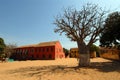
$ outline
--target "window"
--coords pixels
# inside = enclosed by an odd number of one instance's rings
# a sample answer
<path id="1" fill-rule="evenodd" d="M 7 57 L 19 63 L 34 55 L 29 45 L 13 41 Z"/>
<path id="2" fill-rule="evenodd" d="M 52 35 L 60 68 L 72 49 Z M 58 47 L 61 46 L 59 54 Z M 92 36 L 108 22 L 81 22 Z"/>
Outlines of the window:
<path id="1" fill-rule="evenodd" d="M 19 53 L 21 53 L 21 49 L 20 48 Z"/>
<path id="2" fill-rule="evenodd" d="M 26 48 L 26 55 L 28 55 L 28 50 Z"/>
<path id="3" fill-rule="evenodd" d="M 22 54 L 22 50 L 20 48 L 19 53 Z"/>
<path id="4" fill-rule="evenodd" d="M 41 51 L 44 52 L 44 48 L 41 48 Z"/>
<path id="5" fill-rule="evenodd" d="M 31 52 L 34 52 L 34 49 L 31 49 Z"/>
<path id="6" fill-rule="evenodd" d="M 22 56 L 22 52 L 20 52 L 21 57 Z"/>
<path id="7" fill-rule="evenodd" d="M 76 53 L 76 51 L 73 52 Z"/>
<path id="8" fill-rule="evenodd" d="M 41 48 L 39 48 L 39 52 L 41 52 Z"/>
<path id="9" fill-rule="evenodd" d="M 51 46 L 51 52 L 53 52 L 53 48 Z"/>
<path id="10" fill-rule="evenodd" d="M 16 50 L 16 54 L 17 53 L 20 51 Z"/>
<path id="11" fill-rule="evenodd" d="M 26 51 L 23 49 L 22 52 L 23 53 Z"/>
<path id="12" fill-rule="evenodd" d="M 70 52 L 73 53 L 73 51 Z"/>
<path id="13" fill-rule="evenodd" d="M 33 56 L 32 54 L 31 59 L 34 59 L 34 55 Z"/>
<path id="14" fill-rule="evenodd" d="M 53 58 L 52 57 L 51 53 L 50 55 L 49 53 L 49 59 Z"/>
<path id="15" fill-rule="evenodd" d="M 49 48 L 46 48 L 46 52 L 50 51 L 49 50 Z"/>
<path id="16" fill-rule="evenodd" d="M 37 53 L 36 58 L 39 58 L 39 55 Z"/>
<path id="17" fill-rule="evenodd" d="M 42 50 L 44 53 L 44 48 Z"/>
<path id="18" fill-rule="evenodd" d="M 39 48 L 37 48 L 37 52 L 39 52 Z"/>
<path id="19" fill-rule="evenodd" d="M 44 60 L 46 58 L 44 54 L 43 53 L 42 57 Z"/>

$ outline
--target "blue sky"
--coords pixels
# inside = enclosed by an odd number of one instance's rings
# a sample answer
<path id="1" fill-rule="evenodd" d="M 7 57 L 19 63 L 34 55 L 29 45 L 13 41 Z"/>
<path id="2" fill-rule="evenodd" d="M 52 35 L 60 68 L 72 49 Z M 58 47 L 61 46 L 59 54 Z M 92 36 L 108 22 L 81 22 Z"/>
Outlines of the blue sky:
<path id="1" fill-rule="evenodd" d="M 73 7 L 79 9 L 80 9 L 82 5 L 86 4 L 88 2 L 97 4 L 101 7 L 106 9 L 106 10 L 110 9 L 112 11 L 120 11 L 120 0 L 0 0 L 0 37 L 2 37 L 5 41 L 6 44 L 12 43 L 16 43 L 19 46 L 23 45 L 34 44 L 42 42 L 59 40 L 61 43 L 63 47 L 68 48 L 75 47 L 77 46 L 75 42 L 71 42 L 65 35 L 60 36 L 59 34 L 54 33 L 54 31 L 55 25 L 53 24 L 54 20 L 54 17 L 59 14 L 62 13 L 64 8 Z"/>

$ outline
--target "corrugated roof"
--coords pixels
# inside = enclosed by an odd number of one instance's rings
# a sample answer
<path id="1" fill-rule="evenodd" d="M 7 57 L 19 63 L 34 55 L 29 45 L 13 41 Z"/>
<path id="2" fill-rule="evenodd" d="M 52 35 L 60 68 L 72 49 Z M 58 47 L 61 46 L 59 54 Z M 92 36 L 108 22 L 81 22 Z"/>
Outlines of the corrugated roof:
<path id="1" fill-rule="evenodd" d="M 51 41 L 49 42 L 43 42 L 36 44 L 27 45 L 18 47 L 19 48 L 32 47 L 36 47 L 49 46 L 53 46 L 58 42 L 60 41 Z"/>

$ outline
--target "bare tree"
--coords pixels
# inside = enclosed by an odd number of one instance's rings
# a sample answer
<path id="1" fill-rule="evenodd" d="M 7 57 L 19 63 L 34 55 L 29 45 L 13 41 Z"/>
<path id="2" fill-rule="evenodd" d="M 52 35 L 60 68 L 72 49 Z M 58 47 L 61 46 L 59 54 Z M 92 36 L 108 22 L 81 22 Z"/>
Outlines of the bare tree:
<path id="1" fill-rule="evenodd" d="M 78 46 L 80 57 L 79 62 L 79 66 L 88 66 L 90 64 L 90 60 L 89 49 L 92 44 L 98 40 L 98 35 L 103 31 L 104 27 L 103 25 L 104 25 L 106 11 L 104 11 L 96 5 L 94 4 L 86 4 L 86 5 L 82 7 L 80 11 L 79 11 L 75 9 L 70 8 L 66 9 L 65 10 L 63 15 L 59 15 L 55 18 L 55 22 L 53 23 L 57 26 L 56 27 L 54 30 L 55 32 L 60 33 L 60 34 L 65 33 L 66 36 L 72 41 L 76 41 Z"/>
<path id="2" fill-rule="evenodd" d="M 4 53 L 8 59 L 10 56 L 11 56 L 14 51 L 14 47 L 15 48 L 18 46 L 14 43 L 10 43 L 12 44 L 7 44 L 4 50 Z"/>

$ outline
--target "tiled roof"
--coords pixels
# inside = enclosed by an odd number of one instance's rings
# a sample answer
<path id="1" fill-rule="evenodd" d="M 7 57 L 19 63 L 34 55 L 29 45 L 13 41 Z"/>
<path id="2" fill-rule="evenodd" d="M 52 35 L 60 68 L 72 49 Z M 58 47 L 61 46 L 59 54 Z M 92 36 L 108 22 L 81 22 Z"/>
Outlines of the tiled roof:
<path id="1" fill-rule="evenodd" d="M 28 45 L 17 47 L 20 48 L 31 47 L 35 47 L 48 46 L 53 46 L 60 41 L 51 41 L 49 42 L 43 42 L 36 44 Z"/>

